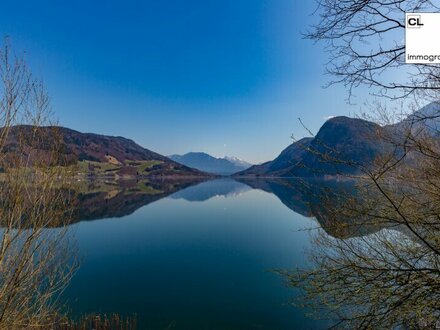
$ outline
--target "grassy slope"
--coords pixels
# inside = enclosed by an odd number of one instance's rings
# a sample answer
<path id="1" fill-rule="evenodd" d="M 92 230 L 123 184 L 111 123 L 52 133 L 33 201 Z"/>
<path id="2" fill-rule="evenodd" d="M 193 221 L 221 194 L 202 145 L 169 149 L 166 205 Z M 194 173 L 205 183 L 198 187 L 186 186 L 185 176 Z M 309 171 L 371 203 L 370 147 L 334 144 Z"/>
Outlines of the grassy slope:
<path id="1" fill-rule="evenodd" d="M 129 175 L 120 175 L 119 171 L 120 171 L 124 168 L 131 168 L 133 172 L 136 172 L 142 175 L 146 176 L 150 173 L 147 171 L 157 165 L 164 163 L 161 161 L 154 160 L 140 161 L 127 161 L 123 164 L 109 163 L 90 161 L 84 160 L 86 161 L 79 161 L 75 167 L 76 174 L 81 177 L 82 176 L 110 177 L 131 176 Z"/>

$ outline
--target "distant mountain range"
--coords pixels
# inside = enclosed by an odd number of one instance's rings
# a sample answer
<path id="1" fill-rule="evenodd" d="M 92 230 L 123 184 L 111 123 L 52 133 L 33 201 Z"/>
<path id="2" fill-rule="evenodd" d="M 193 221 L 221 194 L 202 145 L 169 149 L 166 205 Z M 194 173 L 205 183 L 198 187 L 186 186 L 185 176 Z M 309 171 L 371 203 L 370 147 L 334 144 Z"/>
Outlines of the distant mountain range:
<path id="1" fill-rule="evenodd" d="M 421 129 L 431 135 L 437 135 L 440 129 L 440 102 L 434 102 L 419 110 L 400 122 L 385 127 L 365 120 L 346 117 L 335 117 L 325 122 L 315 137 L 304 138 L 291 144 L 274 160 L 258 165 L 253 165 L 233 157 L 216 158 L 201 152 L 191 152 L 184 155 L 174 155 L 166 157 L 142 147 L 131 140 L 125 138 L 85 133 L 62 127 L 49 127 L 15 126 L 9 129 L 7 140 L 0 151 L 4 154 L 0 170 L 12 165 L 20 158 L 27 163 L 44 160 L 52 165 L 77 166 L 77 175 L 85 177 L 100 177 L 118 179 L 122 178 L 177 177 L 207 177 L 217 175 L 233 175 L 237 177 L 303 177 L 332 176 L 340 174 L 358 174 L 360 167 L 368 168 L 379 155 L 393 147 L 378 136 L 386 135 L 402 140 L 404 131 L 409 128 L 417 135 Z M 51 143 L 56 140 L 58 145 L 56 161 L 51 154 Z M 0 129 L 0 134 L 4 134 L 4 129 Z"/>
<path id="2" fill-rule="evenodd" d="M 231 157 L 217 158 L 210 155 L 206 153 L 200 152 L 191 152 L 183 155 L 175 155 L 167 156 L 171 159 L 181 164 L 204 172 L 216 174 L 221 175 L 230 175 L 247 169 L 253 165 L 235 157 Z"/>
<path id="3" fill-rule="evenodd" d="M 126 178 L 133 177 L 197 177 L 210 175 L 175 162 L 166 157 L 142 147 L 131 140 L 126 138 L 101 135 L 89 133 L 83 133 L 63 127 L 36 127 L 22 125 L 11 128 L 5 145 L 2 150 L 7 159 L 12 159 L 18 155 L 23 158 L 30 159 L 31 164 L 36 159 L 45 159 L 49 162 L 53 163 L 51 148 L 56 147 L 57 160 L 55 165 L 78 165 L 79 174 L 90 177 Z M 51 143 L 52 139 L 56 141 L 52 147 Z"/>
<path id="4" fill-rule="evenodd" d="M 416 112 L 404 120 L 393 125 L 381 126 L 365 120 L 340 116 L 332 118 L 325 122 L 314 138 L 304 138 L 293 143 L 283 150 L 279 156 L 273 160 L 259 165 L 255 165 L 234 175 L 238 177 L 311 177 L 344 174 L 358 174 L 361 167 L 366 168 L 372 166 L 376 157 L 393 147 L 378 136 L 388 135 L 398 138 L 410 124 L 412 130 L 427 129 L 430 134 L 438 134 L 440 127 L 440 122 L 437 117 L 440 116 L 440 103 L 434 102 Z"/>

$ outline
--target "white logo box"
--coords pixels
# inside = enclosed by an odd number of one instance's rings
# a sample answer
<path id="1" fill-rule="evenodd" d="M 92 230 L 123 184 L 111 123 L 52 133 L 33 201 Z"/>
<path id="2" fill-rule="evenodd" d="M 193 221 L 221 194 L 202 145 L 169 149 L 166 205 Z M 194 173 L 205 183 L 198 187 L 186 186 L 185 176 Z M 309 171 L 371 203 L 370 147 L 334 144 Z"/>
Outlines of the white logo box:
<path id="1" fill-rule="evenodd" d="M 405 22 L 405 43 L 406 47 L 405 62 L 407 63 L 424 64 L 431 64 L 440 63 L 440 13 L 406 13 Z"/>

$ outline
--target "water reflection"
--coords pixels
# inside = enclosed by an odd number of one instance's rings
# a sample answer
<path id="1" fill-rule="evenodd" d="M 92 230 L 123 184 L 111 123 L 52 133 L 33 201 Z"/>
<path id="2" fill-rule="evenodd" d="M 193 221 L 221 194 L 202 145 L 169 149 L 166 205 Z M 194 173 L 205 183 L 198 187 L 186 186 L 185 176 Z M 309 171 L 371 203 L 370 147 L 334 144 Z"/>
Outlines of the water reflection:
<path id="1" fill-rule="evenodd" d="M 344 206 L 348 199 L 359 198 L 362 196 L 357 196 L 356 180 L 333 180 L 311 179 L 307 180 L 301 179 L 280 179 L 274 178 L 272 179 L 240 179 L 241 182 L 245 183 L 255 189 L 260 189 L 273 194 L 278 197 L 283 204 L 293 211 L 306 217 L 315 218 L 328 235 L 338 238 L 348 238 L 368 235 L 376 232 L 388 226 L 386 223 L 372 223 L 365 218 L 353 217 L 351 213 L 344 216 L 342 212 L 338 212 L 335 218 L 333 210 Z"/>
<path id="2" fill-rule="evenodd" d="M 165 328 L 188 329 L 196 328 L 219 329 L 265 328 L 272 329 L 314 329 L 325 328 L 330 324 L 306 318 L 306 309 L 293 307 L 286 304 L 298 295 L 296 289 L 286 288 L 281 277 L 272 270 L 301 268 L 307 266 L 307 258 L 304 252 L 313 248 L 309 234 L 304 228 L 324 228 L 323 236 L 333 242 L 343 242 L 330 237 L 365 239 L 389 225 L 382 222 L 372 223 L 361 217 L 350 217 L 350 213 L 327 211 L 347 205 L 348 199 L 356 197 L 355 181 L 265 179 L 249 180 L 218 179 L 207 181 L 164 181 L 132 182 L 116 185 L 109 183 L 92 183 L 78 190 L 73 228 L 77 234 L 80 251 L 85 257 L 80 269 L 65 293 L 65 297 L 74 316 L 93 312 L 129 315 L 137 314 L 140 327 L 150 329 Z M 83 221 L 81 220 L 107 219 L 104 221 Z"/>
<path id="3" fill-rule="evenodd" d="M 140 328 L 159 329 L 170 327 L 177 329 L 248 329 L 257 328 L 280 329 L 299 328 L 314 329 L 324 327 L 323 323 L 305 317 L 305 310 L 292 308 L 287 303 L 295 294 L 295 290 L 284 287 L 282 278 L 271 270 L 288 268 L 305 263 L 304 251 L 309 245 L 309 235 L 301 230 L 311 224 L 317 226 L 314 222 L 287 208 L 273 195 L 232 179 L 220 179 L 206 182 L 164 183 L 142 183 L 142 189 L 135 187 L 95 187 L 80 194 L 77 216 L 78 222 L 82 217 L 107 219 L 100 221 L 81 221 L 72 226 L 76 233 L 80 252 L 84 257 L 83 263 L 65 293 L 65 298 L 74 316 L 93 312 L 106 314 L 117 312 L 124 316 L 137 314 Z"/>
<path id="4" fill-rule="evenodd" d="M 233 197 L 239 195 L 248 191 L 252 188 L 244 184 L 234 180 L 225 178 L 226 179 L 220 179 L 208 181 L 199 184 L 182 190 L 175 193 L 170 196 L 171 198 L 178 199 L 182 198 L 188 201 L 205 201 L 218 196 L 229 197 Z"/>
<path id="5" fill-rule="evenodd" d="M 340 196 L 352 196 L 355 192 L 355 181 L 317 180 L 283 179 L 272 178 L 268 179 L 249 179 L 243 178 L 236 180 L 228 178 L 211 180 L 166 180 L 123 182 L 118 184 L 112 183 L 94 182 L 90 183 L 77 194 L 73 222 L 126 216 L 131 214 L 142 207 L 166 197 L 194 202 L 202 202 L 218 196 L 229 197 L 234 197 L 253 189 L 258 189 L 273 194 L 286 206 L 294 212 L 309 218 L 315 218 L 326 232 L 333 237 L 345 238 L 368 235 L 384 228 L 386 224 L 371 223 L 358 219 L 340 217 L 333 219 L 329 213 L 327 203 L 344 203 Z"/>
<path id="6" fill-rule="evenodd" d="M 123 217 L 131 214 L 140 208 L 188 187 L 199 184 L 202 180 L 162 180 L 140 181 L 122 181 L 118 183 L 110 182 L 89 182 L 81 184 L 75 191 L 76 198 L 74 205 L 73 223 L 80 221 L 103 219 L 117 217 Z"/>

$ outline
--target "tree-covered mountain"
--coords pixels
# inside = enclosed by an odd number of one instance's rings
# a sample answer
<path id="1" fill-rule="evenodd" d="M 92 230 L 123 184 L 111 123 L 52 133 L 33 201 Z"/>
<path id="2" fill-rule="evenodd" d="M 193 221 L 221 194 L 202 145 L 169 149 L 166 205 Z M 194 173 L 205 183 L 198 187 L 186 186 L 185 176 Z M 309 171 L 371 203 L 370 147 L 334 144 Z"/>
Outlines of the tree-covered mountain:
<path id="1" fill-rule="evenodd" d="M 391 125 L 382 126 L 366 120 L 341 116 L 328 119 L 313 138 L 304 138 L 289 145 L 278 157 L 271 161 L 259 165 L 255 165 L 244 171 L 237 173 L 236 177 L 307 177 L 344 174 L 357 174 L 361 169 L 366 170 L 373 165 L 375 159 L 386 151 L 390 150 L 405 138 L 405 132 L 411 131 L 415 135 L 425 134 L 438 137 L 440 130 L 440 102 L 434 102 L 416 111 L 401 121 Z"/>
<path id="2" fill-rule="evenodd" d="M 354 173 L 358 170 L 357 165 L 362 164 L 370 164 L 379 152 L 384 148 L 383 144 L 377 141 L 377 135 L 382 128 L 378 125 L 364 120 L 345 117 L 335 117 L 325 122 L 314 138 L 304 138 L 293 143 L 283 150 L 278 157 L 271 161 L 250 168 L 237 174 L 237 176 L 287 177 L 304 177 L 326 175 L 335 175 L 339 173 Z"/>
<path id="3" fill-rule="evenodd" d="M 305 138 L 293 143 L 281 152 L 281 153 L 277 158 L 272 161 L 266 162 L 262 164 L 252 166 L 248 169 L 236 174 L 239 176 L 269 176 L 280 177 L 291 176 L 294 171 L 300 169 L 302 160 L 306 151 L 306 149 L 310 144 L 313 139 L 311 138 Z"/>
<path id="4" fill-rule="evenodd" d="M 121 137 L 108 136 L 90 133 L 83 133 L 63 127 L 37 127 L 21 125 L 10 128 L 7 140 L 1 151 L 6 155 L 6 163 L 2 166 L 13 166 L 20 163 L 20 159 L 16 159 L 17 155 L 30 163 L 43 160 L 54 165 L 73 166 L 78 165 L 79 174 L 90 176 L 123 177 L 135 176 L 139 177 L 166 176 L 210 176 L 193 168 L 187 167 L 159 154 L 142 147 L 129 139 Z"/>
<path id="5" fill-rule="evenodd" d="M 197 169 L 201 171 L 221 175 L 229 175 L 245 170 L 252 165 L 244 161 L 234 157 L 217 158 L 205 153 L 201 152 L 191 152 L 183 155 L 173 155 L 169 156 L 169 158 L 179 163 L 192 168 Z"/>

